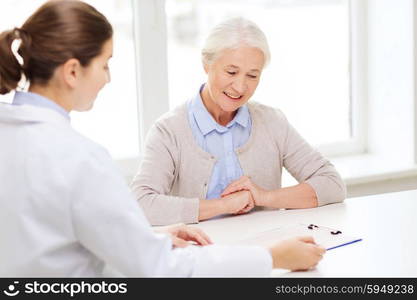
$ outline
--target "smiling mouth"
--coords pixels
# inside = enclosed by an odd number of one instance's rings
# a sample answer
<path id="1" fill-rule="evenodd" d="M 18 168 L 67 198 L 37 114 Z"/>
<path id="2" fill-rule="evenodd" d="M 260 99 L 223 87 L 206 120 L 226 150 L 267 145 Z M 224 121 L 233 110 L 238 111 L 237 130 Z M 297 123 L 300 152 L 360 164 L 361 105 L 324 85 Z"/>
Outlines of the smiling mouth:
<path id="1" fill-rule="evenodd" d="M 223 92 L 227 97 L 235 101 L 239 100 L 244 96 L 240 95 L 241 96 L 236 95 L 232 95 L 225 92 Z"/>

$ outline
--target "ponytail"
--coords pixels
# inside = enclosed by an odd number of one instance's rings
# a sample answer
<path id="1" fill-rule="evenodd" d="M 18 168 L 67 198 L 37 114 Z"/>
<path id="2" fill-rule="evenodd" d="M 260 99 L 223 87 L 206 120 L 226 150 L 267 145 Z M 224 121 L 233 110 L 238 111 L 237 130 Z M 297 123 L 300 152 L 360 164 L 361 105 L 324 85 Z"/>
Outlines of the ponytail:
<path id="1" fill-rule="evenodd" d="M 61 1 L 48 1 L 32 14 L 21 27 L 0 33 L 0 94 L 6 94 L 17 88 L 22 77 L 31 84 L 44 85 L 48 83 L 57 67 L 72 58 L 78 59 L 84 68 L 97 56 L 101 53 L 104 43 L 111 38 L 113 33 L 112 26 L 105 17 L 93 7 L 86 3 L 76 0 L 63 0 Z M 21 41 L 18 51 L 12 50 L 12 45 L 15 40 Z M 24 60 L 19 62 L 20 58 Z"/>
<path id="2" fill-rule="evenodd" d="M 16 88 L 22 76 L 22 68 L 12 50 L 12 44 L 14 40 L 20 38 L 17 28 L 0 33 L 0 94 L 4 95 L 8 93 Z"/>

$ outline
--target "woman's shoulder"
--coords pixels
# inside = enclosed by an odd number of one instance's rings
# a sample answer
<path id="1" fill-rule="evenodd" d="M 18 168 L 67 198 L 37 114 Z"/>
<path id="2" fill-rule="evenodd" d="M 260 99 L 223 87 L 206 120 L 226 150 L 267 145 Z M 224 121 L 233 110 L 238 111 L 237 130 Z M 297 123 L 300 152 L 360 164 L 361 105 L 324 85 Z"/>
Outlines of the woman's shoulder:
<path id="1" fill-rule="evenodd" d="M 278 123 L 284 124 L 288 123 L 287 119 L 285 115 L 280 109 L 254 101 L 252 101 L 248 103 L 249 112 L 250 110 L 252 117 L 252 118 L 256 118 L 263 121 L 263 123 L 268 124 L 275 125 Z"/>
<path id="2" fill-rule="evenodd" d="M 172 128 L 176 128 L 184 123 L 183 121 L 187 119 L 187 103 L 184 103 L 170 110 L 162 115 L 155 121 L 155 125 Z"/>
<path id="3" fill-rule="evenodd" d="M 175 141 L 180 140 L 187 136 L 186 132 L 189 130 L 187 103 L 184 103 L 167 112 L 162 115 L 156 120 L 148 133 L 148 139 L 153 138 L 159 140 L 163 139 L 166 142 L 171 141 L 171 142 Z"/>

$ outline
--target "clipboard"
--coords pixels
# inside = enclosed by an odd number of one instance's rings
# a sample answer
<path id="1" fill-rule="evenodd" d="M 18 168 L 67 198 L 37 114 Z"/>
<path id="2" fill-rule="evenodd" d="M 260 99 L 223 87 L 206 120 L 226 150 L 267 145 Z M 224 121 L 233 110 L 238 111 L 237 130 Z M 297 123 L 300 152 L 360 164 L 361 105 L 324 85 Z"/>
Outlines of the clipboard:
<path id="1" fill-rule="evenodd" d="M 299 236 L 312 236 L 316 244 L 320 245 L 326 249 L 327 251 L 362 241 L 362 238 L 351 236 L 339 230 L 313 224 L 304 224 L 300 223 L 297 224 L 276 228 L 258 233 L 248 238 L 240 240 L 236 243 L 241 244 L 268 246 L 282 240 Z"/>

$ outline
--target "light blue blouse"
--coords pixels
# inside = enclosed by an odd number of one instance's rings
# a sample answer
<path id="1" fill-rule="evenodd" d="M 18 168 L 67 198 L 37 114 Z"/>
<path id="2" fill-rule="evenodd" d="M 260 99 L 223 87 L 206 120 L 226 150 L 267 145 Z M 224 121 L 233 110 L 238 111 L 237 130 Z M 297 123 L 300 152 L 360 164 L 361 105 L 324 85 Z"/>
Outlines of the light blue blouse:
<path id="1" fill-rule="evenodd" d="M 207 110 L 203 103 L 200 92 L 188 103 L 188 112 L 190 125 L 195 139 L 200 147 L 205 151 L 214 156 L 217 160 L 214 166 L 207 192 L 206 199 L 219 198 L 224 189 L 233 181 L 244 175 L 241 167 L 237 156 L 235 150 L 247 142 L 250 135 L 252 124 L 250 114 L 246 105 L 239 108 L 233 120 L 225 126 L 218 124 Z"/>
<path id="2" fill-rule="evenodd" d="M 47 108 L 56 111 L 65 117 L 70 121 L 70 117 L 68 112 L 63 108 L 51 100 L 48 99 L 38 94 L 29 92 L 22 92 L 16 91 L 12 104 L 13 105 L 30 105 L 34 106 Z"/>

